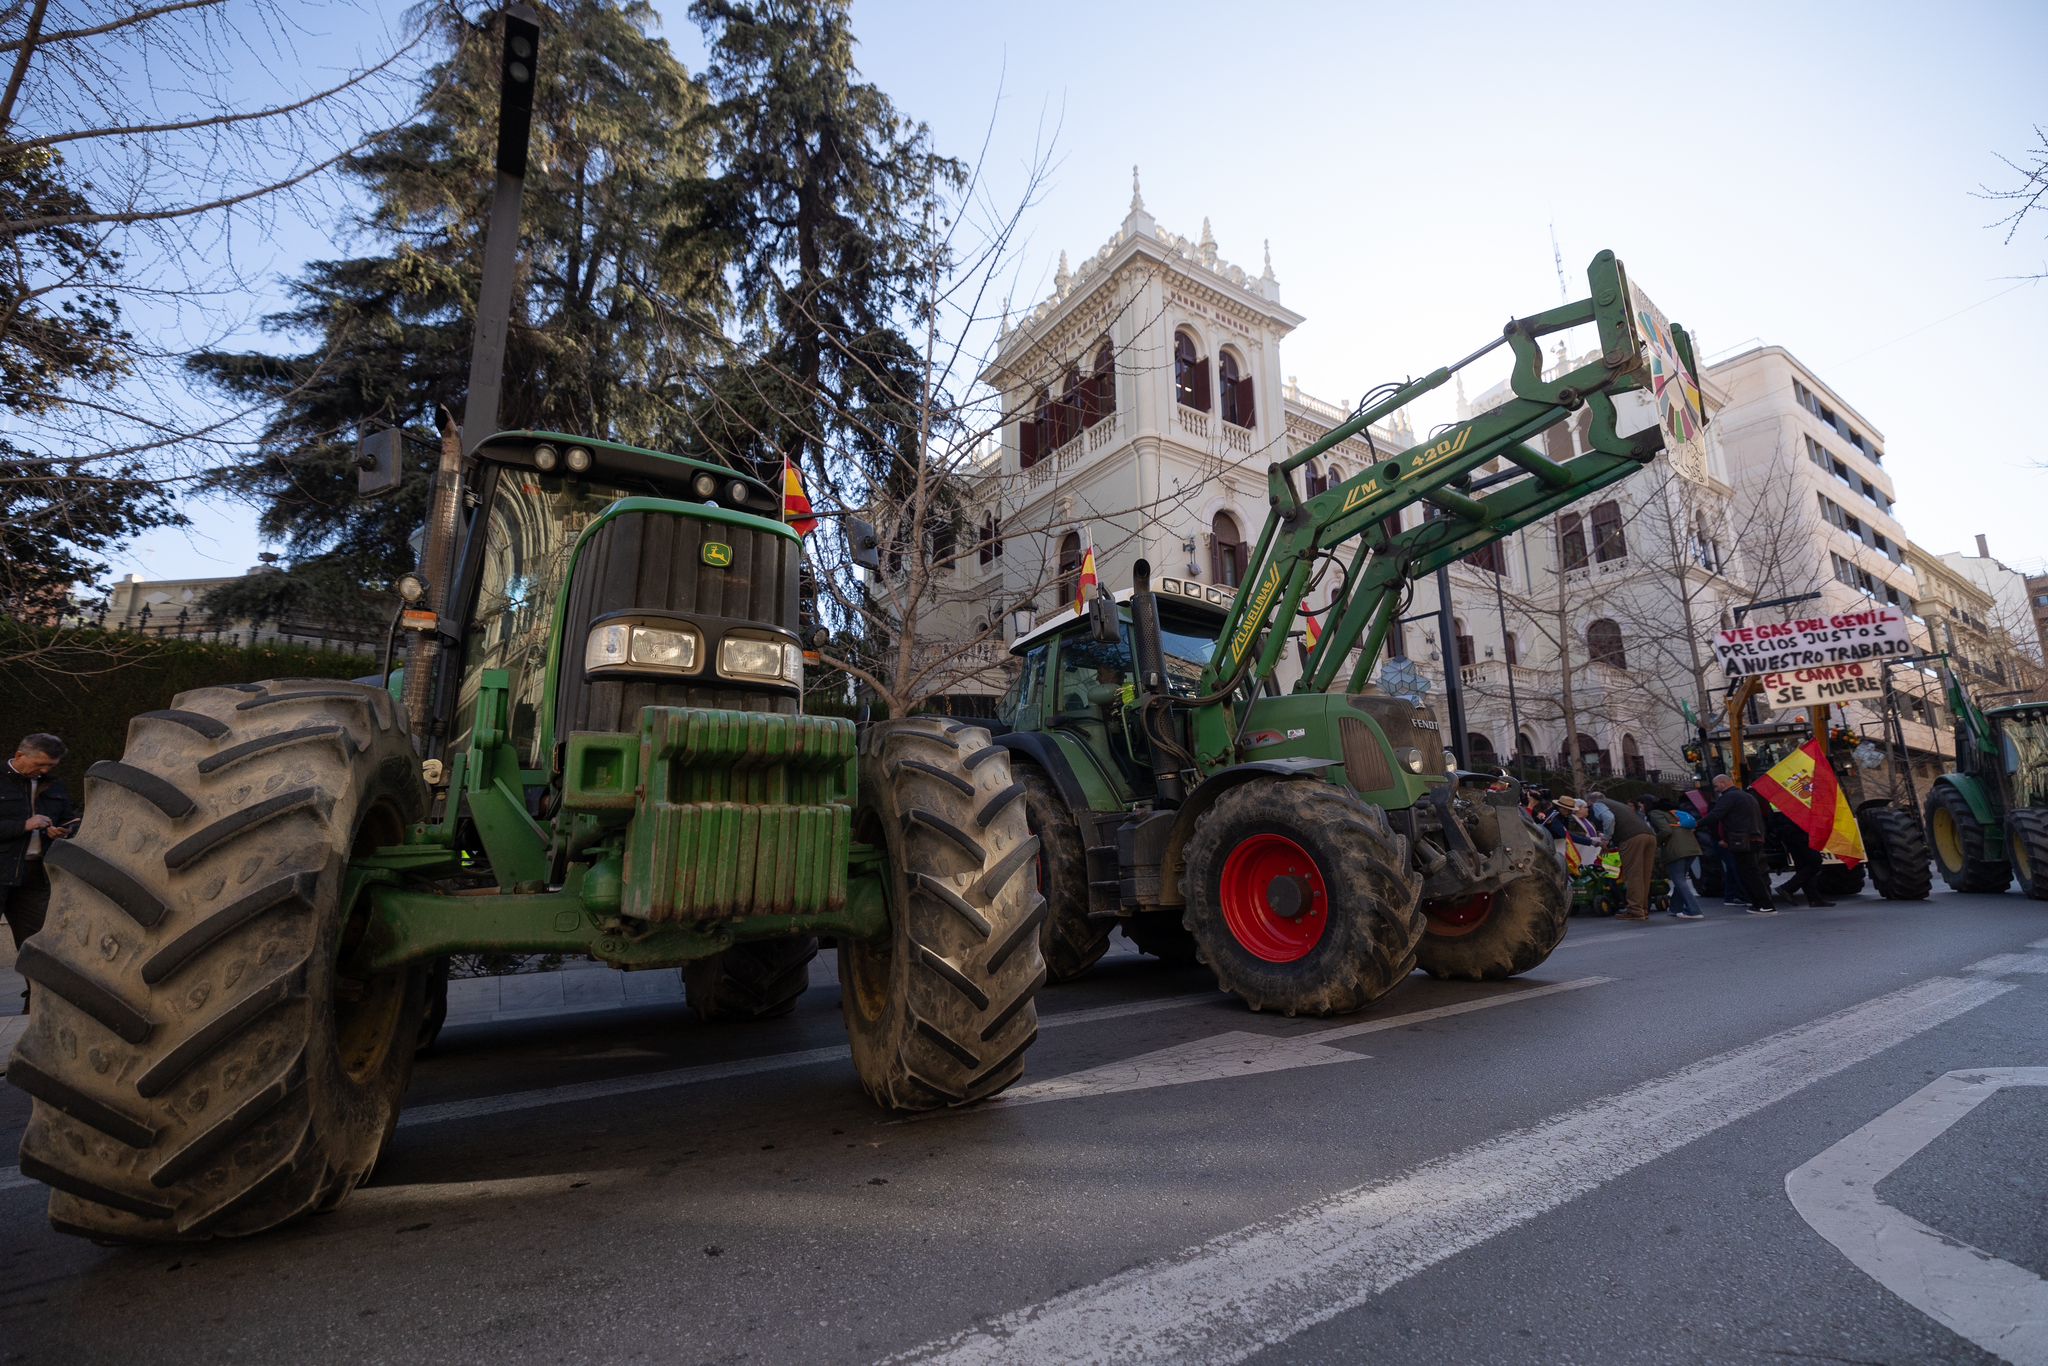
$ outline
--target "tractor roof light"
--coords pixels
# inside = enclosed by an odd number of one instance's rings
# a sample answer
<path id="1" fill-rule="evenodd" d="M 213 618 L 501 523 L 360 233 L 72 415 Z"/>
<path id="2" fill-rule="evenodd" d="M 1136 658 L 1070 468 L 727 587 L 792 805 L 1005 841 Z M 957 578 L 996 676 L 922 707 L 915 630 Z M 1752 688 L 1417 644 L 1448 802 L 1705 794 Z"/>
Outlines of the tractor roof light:
<path id="1" fill-rule="evenodd" d="M 717 482 L 714 476 L 708 473 L 698 473 L 692 482 L 692 490 L 697 498 L 709 501 L 715 494 L 717 490 Z"/>
<path id="2" fill-rule="evenodd" d="M 592 464 L 592 454 L 586 447 L 576 446 L 568 449 L 565 460 L 568 469 L 572 472 L 580 474 L 588 471 Z"/>
<path id="3" fill-rule="evenodd" d="M 557 469 L 559 461 L 559 453 L 553 445 L 544 443 L 534 447 L 533 456 L 536 467 L 543 473 L 552 473 Z"/>

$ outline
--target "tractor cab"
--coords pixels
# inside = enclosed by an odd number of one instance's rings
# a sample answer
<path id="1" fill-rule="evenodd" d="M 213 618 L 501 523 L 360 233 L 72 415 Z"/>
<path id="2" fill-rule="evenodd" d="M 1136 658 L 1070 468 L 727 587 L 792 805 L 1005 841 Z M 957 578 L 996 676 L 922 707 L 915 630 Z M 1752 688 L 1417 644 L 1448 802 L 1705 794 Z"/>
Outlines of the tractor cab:
<path id="1" fill-rule="evenodd" d="M 1993 709 L 1986 712 L 1998 745 L 2002 783 L 2008 809 L 2048 808 L 2048 703 L 2031 703 Z"/>

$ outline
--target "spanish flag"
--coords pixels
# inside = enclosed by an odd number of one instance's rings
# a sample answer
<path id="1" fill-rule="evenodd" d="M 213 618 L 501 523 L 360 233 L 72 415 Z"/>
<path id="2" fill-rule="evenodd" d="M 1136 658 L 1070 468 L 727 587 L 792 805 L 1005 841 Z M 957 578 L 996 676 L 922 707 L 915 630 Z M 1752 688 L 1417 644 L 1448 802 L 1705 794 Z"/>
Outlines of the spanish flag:
<path id="1" fill-rule="evenodd" d="M 1809 741 L 1756 780 L 1756 790 L 1789 818 L 1805 830 L 1812 849 L 1836 855 L 1845 865 L 1854 866 L 1866 858 L 1858 824 L 1819 741 Z"/>
<path id="2" fill-rule="evenodd" d="M 1305 647 L 1312 652 L 1317 646 L 1323 633 L 1315 615 L 1304 603 L 1300 613 L 1304 624 Z"/>
<path id="3" fill-rule="evenodd" d="M 1090 594 L 1098 582 L 1098 576 L 1095 555 L 1092 542 L 1087 549 L 1079 569 L 1074 609 L 1077 616 L 1086 613 Z"/>
<path id="4" fill-rule="evenodd" d="M 783 481 L 783 520 L 803 536 L 811 535 L 818 523 L 796 467 L 785 458 Z"/>

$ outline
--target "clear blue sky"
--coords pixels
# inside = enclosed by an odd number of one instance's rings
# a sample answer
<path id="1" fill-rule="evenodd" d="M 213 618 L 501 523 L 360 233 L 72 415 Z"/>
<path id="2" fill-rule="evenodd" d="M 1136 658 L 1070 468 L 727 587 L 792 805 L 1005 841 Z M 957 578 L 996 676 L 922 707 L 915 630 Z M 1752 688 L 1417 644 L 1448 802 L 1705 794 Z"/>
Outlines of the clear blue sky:
<path id="1" fill-rule="evenodd" d="M 1541 5 L 1039 3 L 1019 6 L 880 0 L 855 5 L 862 70 L 956 155 L 973 157 L 993 113 L 992 179 L 1013 187 L 1040 131 L 1057 128 L 1058 168 L 1029 220 L 1020 305 L 1045 293 L 1060 249 L 1079 261 L 1106 240 L 1126 211 L 1133 162 L 1142 167 L 1145 202 L 1163 226 L 1194 236 L 1209 216 L 1224 257 L 1256 270 L 1267 238 L 1286 302 L 1309 319 L 1283 347 L 1285 369 L 1317 396 L 1354 400 L 1368 385 L 1442 364 L 1491 336 L 1504 319 L 1556 301 L 1551 224 L 1572 273 L 1608 246 L 1712 355 L 1759 340 L 1787 346 L 1880 430 L 1908 534 L 1935 551 L 1968 548 L 1979 531 L 2014 566 L 2048 560 L 2048 441 L 2039 415 L 2048 367 L 2048 282 L 2015 287 L 2018 276 L 2048 272 L 2048 216 L 2005 247 L 1976 186 L 2013 178 L 1993 153 L 2019 156 L 2048 117 L 2048 4 L 1720 4 L 1703 8 Z M 201 512 L 197 534 L 152 536 L 119 566 L 159 578 L 239 571 L 258 550 L 246 512 Z M 658 0 L 668 36 L 695 69 L 703 47 L 682 0 Z"/>

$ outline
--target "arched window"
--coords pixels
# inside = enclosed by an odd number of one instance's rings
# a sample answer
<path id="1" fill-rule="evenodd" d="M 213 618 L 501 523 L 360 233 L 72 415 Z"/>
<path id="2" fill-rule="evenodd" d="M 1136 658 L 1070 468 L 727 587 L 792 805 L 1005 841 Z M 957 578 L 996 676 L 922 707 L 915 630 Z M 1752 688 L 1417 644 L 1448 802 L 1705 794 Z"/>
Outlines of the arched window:
<path id="1" fill-rule="evenodd" d="M 1578 448 L 1582 453 L 1591 449 L 1590 431 L 1592 422 L 1592 410 L 1589 406 L 1582 409 L 1577 419 Z"/>
<path id="2" fill-rule="evenodd" d="M 1061 540 L 1058 555 L 1057 600 L 1060 605 L 1070 605 L 1075 601 L 1082 560 L 1081 538 L 1077 532 L 1069 532 Z"/>
<path id="3" fill-rule="evenodd" d="M 1583 521 L 1577 513 L 1564 513 L 1558 518 L 1557 527 L 1560 559 L 1563 569 L 1567 572 L 1583 568 L 1587 562 L 1587 553 Z"/>
<path id="4" fill-rule="evenodd" d="M 1609 754 L 1592 736 L 1581 733 L 1579 737 L 1579 747 L 1585 769 L 1589 776 L 1603 778 L 1612 776 L 1612 766 Z"/>
<path id="5" fill-rule="evenodd" d="M 1474 732 L 1468 734 L 1468 748 L 1470 760 L 1474 767 L 1498 767 L 1498 757 L 1490 738 L 1483 734 Z"/>
<path id="6" fill-rule="evenodd" d="M 1246 551 L 1236 519 L 1228 512 L 1218 512 L 1212 522 L 1212 579 L 1217 585 L 1234 588 L 1242 581 Z"/>
<path id="7" fill-rule="evenodd" d="M 1595 559 L 1603 563 L 1625 557 L 1628 553 L 1622 516 L 1617 501 L 1607 500 L 1596 505 L 1592 513 L 1592 523 Z"/>
<path id="8" fill-rule="evenodd" d="M 1078 434 L 1081 428 L 1082 383 L 1078 366 L 1070 366 L 1065 374 L 1059 399 L 1054 409 L 1054 429 L 1052 447 L 1057 450 Z"/>
<path id="9" fill-rule="evenodd" d="M 1050 399 L 1046 390 L 1040 389 L 1033 397 L 1027 411 L 1019 420 L 1019 446 L 1021 467 L 1030 468 L 1049 451 L 1050 447 L 1047 443 L 1050 414 Z"/>
<path id="10" fill-rule="evenodd" d="M 1518 732 L 1516 739 L 1516 747 L 1518 760 L 1527 763 L 1533 763 L 1536 758 L 1536 747 L 1534 739 L 1527 732 Z"/>
<path id="11" fill-rule="evenodd" d="M 1647 769 L 1635 737 L 1631 734 L 1625 734 L 1622 741 L 1622 758 L 1624 777 L 1644 781 L 1647 776 Z"/>
<path id="12" fill-rule="evenodd" d="M 1517 638 L 1513 632 L 1507 632 L 1504 637 L 1504 654 L 1505 662 L 1510 666 L 1516 666 L 1519 662 L 1519 647 Z"/>
<path id="13" fill-rule="evenodd" d="M 1003 548 L 999 521 L 991 514 L 985 514 L 981 526 L 981 533 L 978 546 L 978 558 L 980 563 L 985 565 L 1002 556 Z"/>
<path id="14" fill-rule="evenodd" d="M 1560 422 L 1546 429 L 1544 433 L 1544 453 L 1554 462 L 1562 463 L 1571 459 L 1573 452 L 1569 424 Z"/>
<path id="15" fill-rule="evenodd" d="M 1601 618 L 1589 623 L 1586 635 L 1589 656 L 1592 661 L 1622 669 L 1628 668 L 1621 628 L 1611 619 Z"/>
<path id="16" fill-rule="evenodd" d="M 1116 411 L 1116 382 L 1114 349 L 1109 339 L 1104 338 L 1096 349 L 1088 382 L 1084 411 L 1084 426 L 1091 426 Z"/>
<path id="17" fill-rule="evenodd" d="M 1453 621 L 1455 634 L 1457 663 L 1463 668 L 1473 667 L 1476 662 L 1476 650 L 1473 637 L 1468 633 L 1467 626 L 1463 619 L 1454 617 Z"/>
<path id="18" fill-rule="evenodd" d="M 1176 332 L 1174 344 L 1176 399 L 1179 404 L 1206 412 L 1210 407 L 1208 359 L 1198 357 L 1195 340 L 1191 333 L 1182 330 Z"/>
<path id="19" fill-rule="evenodd" d="M 1304 467 L 1303 498 L 1312 498 L 1327 490 L 1329 484 L 1328 479 L 1318 471 L 1312 462 Z"/>
<path id="20" fill-rule="evenodd" d="M 1223 421 L 1242 428 L 1249 428 L 1255 425 L 1252 381 L 1249 376 L 1243 374 L 1236 354 L 1226 348 L 1219 356 L 1218 371 L 1221 417 Z"/>

